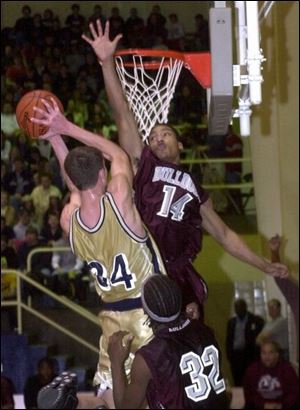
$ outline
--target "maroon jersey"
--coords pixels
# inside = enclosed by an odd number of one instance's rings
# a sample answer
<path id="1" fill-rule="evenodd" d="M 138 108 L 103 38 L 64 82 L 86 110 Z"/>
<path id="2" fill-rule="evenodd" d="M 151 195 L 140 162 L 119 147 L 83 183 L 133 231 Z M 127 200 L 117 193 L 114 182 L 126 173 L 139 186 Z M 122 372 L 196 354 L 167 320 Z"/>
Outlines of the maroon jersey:
<path id="1" fill-rule="evenodd" d="M 191 321 L 187 319 L 178 326 L 173 328 L 164 327 L 156 332 L 154 338 L 149 343 L 138 350 L 136 354 L 141 354 L 150 370 L 152 376 L 147 388 L 147 398 L 150 409 L 214 409 L 227 408 L 227 403 L 225 389 L 225 383 L 220 370 L 220 351 L 212 331 L 199 321 Z"/>
<path id="2" fill-rule="evenodd" d="M 190 173 L 186 172 L 182 167 L 157 158 L 147 146 L 143 150 L 133 185 L 135 192 L 135 199 L 137 207 L 145 224 L 150 231 L 158 245 L 169 275 L 179 283 L 184 295 L 184 303 L 197 299 L 202 303 L 206 297 L 206 285 L 192 266 L 192 262 L 202 247 L 202 231 L 201 227 L 202 219 L 200 215 L 200 207 L 208 198 L 207 192 L 203 190 Z"/>

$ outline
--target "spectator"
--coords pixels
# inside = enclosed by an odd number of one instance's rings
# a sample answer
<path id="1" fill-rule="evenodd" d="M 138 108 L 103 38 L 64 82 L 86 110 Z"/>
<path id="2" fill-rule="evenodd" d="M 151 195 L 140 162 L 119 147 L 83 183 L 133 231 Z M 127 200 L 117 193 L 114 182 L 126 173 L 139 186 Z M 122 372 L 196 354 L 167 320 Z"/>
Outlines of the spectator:
<path id="1" fill-rule="evenodd" d="M 10 102 L 5 102 L 4 101 L 3 106 L 1 113 L 1 128 L 5 134 L 9 137 L 10 137 L 17 131 L 19 127 L 16 120 L 16 117 L 13 106 Z"/>
<path id="2" fill-rule="evenodd" d="M 261 349 L 260 360 L 257 361 L 250 365 L 246 372 L 244 384 L 245 408 L 248 409 L 298 409 L 299 405 L 299 395 L 298 378 L 291 364 L 287 361 L 281 360 L 280 355 L 280 347 L 275 341 L 261 343 Z"/>
<path id="3" fill-rule="evenodd" d="M 61 88 L 64 84 L 65 86 L 64 91 L 66 92 L 66 96 L 62 95 L 63 99 L 62 100 L 63 105 L 65 106 L 67 101 L 71 96 L 71 92 L 73 88 L 75 79 L 74 80 L 74 76 L 70 73 L 70 71 L 67 64 L 61 64 L 60 67 L 58 75 L 56 78 L 54 85 L 54 91 L 61 96 Z"/>
<path id="4" fill-rule="evenodd" d="M 89 18 L 88 20 L 89 24 L 91 23 L 95 24 L 98 18 L 99 20 L 100 18 L 101 24 L 105 24 L 106 20 L 106 17 L 103 15 L 102 8 L 100 5 L 96 4 L 93 9 L 93 13 Z"/>
<path id="5" fill-rule="evenodd" d="M 12 202 L 17 208 L 22 196 L 26 195 L 31 193 L 34 187 L 32 179 L 32 174 L 25 165 L 24 160 L 20 157 L 14 158 L 12 171 L 8 172 L 5 177 L 3 181 L 3 187 L 11 197 Z"/>
<path id="6" fill-rule="evenodd" d="M 26 69 L 26 75 L 23 82 L 23 87 L 25 92 L 28 92 L 37 89 L 41 88 L 42 84 L 42 79 L 38 74 L 34 67 L 30 66 L 27 66 Z"/>
<path id="7" fill-rule="evenodd" d="M 165 42 L 167 38 L 167 30 L 165 27 L 165 23 L 161 25 L 161 19 L 160 17 L 161 15 L 155 12 L 152 12 L 149 17 L 147 21 L 146 32 L 146 44 L 144 44 L 148 47 L 152 47 L 157 37 L 161 37 L 163 42 Z"/>
<path id="8" fill-rule="evenodd" d="M 40 176 L 40 184 L 32 190 L 31 196 L 35 210 L 37 218 L 37 223 L 39 227 L 42 227 L 44 213 L 48 210 L 49 206 L 50 197 L 54 195 L 61 199 L 62 195 L 58 188 L 51 183 L 51 176 L 45 173 Z"/>
<path id="9" fill-rule="evenodd" d="M 15 391 L 15 388 L 12 381 L 8 378 L 3 375 L 2 372 L 2 364 L 1 366 L 1 409 L 14 409 L 15 405 L 13 395 Z"/>
<path id="10" fill-rule="evenodd" d="M 49 199 L 49 206 L 47 211 L 44 216 L 44 224 L 47 224 L 48 220 L 50 214 L 60 215 L 63 207 L 61 198 L 60 198 L 56 195 L 51 195 Z"/>
<path id="11" fill-rule="evenodd" d="M 3 131 L 1 128 L 1 160 L 8 164 L 9 161 L 10 153 L 12 146 L 12 144 L 10 140 L 7 136 Z"/>
<path id="12" fill-rule="evenodd" d="M 66 26 L 70 29 L 72 37 L 75 38 L 79 38 L 81 33 L 83 30 L 85 22 L 85 17 L 83 17 L 80 13 L 80 7 L 78 4 L 74 4 L 71 6 L 72 14 L 68 15 L 65 21 Z"/>
<path id="13" fill-rule="evenodd" d="M 86 122 L 88 121 L 88 116 L 89 116 L 87 103 L 83 100 L 78 89 L 76 89 L 73 93 L 72 97 L 69 101 L 67 106 L 67 110 L 66 110 L 68 118 L 77 125 L 81 127 L 84 127 Z"/>
<path id="14" fill-rule="evenodd" d="M 26 231 L 29 226 L 32 226 L 38 229 L 38 226 L 35 225 L 33 220 L 32 219 L 32 212 L 31 212 L 24 208 L 22 208 L 18 214 L 19 218 L 18 222 L 13 226 L 14 234 L 15 232 L 15 239 L 19 244 L 25 240 L 26 235 Z"/>
<path id="15" fill-rule="evenodd" d="M 53 29 L 53 26 L 55 17 L 53 11 L 50 9 L 48 8 L 44 10 L 42 21 L 42 25 L 45 33 L 50 34 L 48 33 L 52 33 Z"/>
<path id="16" fill-rule="evenodd" d="M 6 71 L 6 75 L 7 83 L 10 84 L 15 87 L 19 86 L 23 81 L 26 76 L 26 69 L 23 60 L 22 56 L 19 54 L 14 55 L 14 60 L 12 64 L 7 67 Z"/>
<path id="17" fill-rule="evenodd" d="M 228 321 L 226 337 L 226 351 L 228 360 L 230 364 L 232 374 L 235 386 L 242 386 L 243 378 L 246 370 L 250 363 L 257 359 L 259 355 L 259 350 L 255 342 L 256 337 L 262 329 L 264 325 L 264 320 L 260 317 L 255 315 L 247 310 L 247 303 L 242 299 L 237 299 L 234 304 L 234 307 L 236 315 Z"/>
<path id="18" fill-rule="evenodd" d="M 123 33 L 124 31 L 124 19 L 120 16 L 120 12 L 118 7 L 113 7 L 111 10 L 111 15 L 109 19 L 110 23 L 110 35 L 112 39 L 118 34 Z"/>
<path id="19" fill-rule="evenodd" d="M 37 374 L 28 378 L 25 384 L 24 393 L 24 397 L 25 407 L 28 409 L 37 409 L 37 396 L 40 389 L 52 381 L 56 375 L 56 361 L 50 358 L 46 357 L 41 359 L 38 363 L 37 370 Z"/>
<path id="20" fill-rule="evenodd" d="M 169 15 L 168 37 L 168 45 L 169 49 L 174 50 L 178 50 L 183 51 L 184 47 L 184 38 L 185 34 L 184 31 L 183 26 L 179 23 L 177 14 L 173 13 Z"/>
<path id="21" fill-rule="evenodd" d="M 138 12 L 136 8 L 131 8 L 130 11 L 130 15 L 126 21 L 125 24 L 125 30 L 127 42 L 129 47 L 133 47 L 135 46 L 138 39 L 142 41 L 145 33 L 145 28 L 144 21 L 138 14 Z"/>
<path id="22" fill-rule="evenodd" d="M 162 27 L 165 27 L 166 23 L 166 18 L 162 15 L 160 7 L 157 3 L 156 5 L 154 5 L 150 14 L 147 21 L 147 23 L 148 25 L 151 20 L 152 15 L 155 14 L 157 23 L 159 25 Z"/>
<path id="23" fill-rule="evenodd" d="M 72 38 L 70 45 L 70 49 L 66 54 L 65 58 L 65 62 L 67 65 L 69 70 L 73 76 L 76 76 L 79 70 L 85 63 L 85 58 L 83 54 L 83 52 L 79 46 L 78 41 L 79 40 L 73 39 Z"/>
<path id="24" fill-rule="evenodd" d="M 208 51 L 209 49 L 209 33 L 208 22 L 204 17 L 202 14 L 197 14 L 195 17 L 195 38 L 197 49 L 200 51 Z"/>
<path id="25" fill-rule="evenodd" d="M 33 45 L 41 47 L 43 43 L 44 39 L 45 29 L 42 23 L 42 17 L 40 13 L 36 13 L 33 17 L 33 22 L 31 32 L 31 40 Z"/>
<path id="26" fill-rule="evenodd" d="M 38 231 L 35 227 L 30 226 L 26 229 L 25 236 L 25 240 L 20 246 L 17 253 L 19 268 L 20 266 L 20 270 L 25 271 L 27 268 L 27 258 L 30 252 L 34 249 L 43 245 L 39 238 Z M 33 256 L 32 261 L 32 269 L 33 273 L 39 274 L 43 266 L 43 262 L 42 262 L 39 254 Z"/>
<path id="27" fill-rule="evenodd" d="M 41 253 L 35 253 L 31 258 L 29 270 L 30 268 L 30 271 L 26 273 L 35 280 L 51 288 L 52 284 L 51 273 L 51 260 L 52 254 L 49 252 L 45 252 Z M 26 230 L 25 241 L 18 247 L 17 255 L 19 266 L 20 271 L 27 271 L 28 257 L 31 251 L 37 248 L 43 247 L 45 245 L 40 239 L 38 235 L 38 230 L 30 225 Z M 33 296 L 38 303 L 42 293 L 32 286 L 25 283 L 24 286 L 24 296 L 25 300 L 28 296 Z"/>
<path id="28" fill-rule="evenodd" d="M 43 240 L 48 246 L 52 246 L 54 242 L 59 240 L 62 236 L 62 231 L 60 225 L 60 215 L 57 211 L 52 211 L 48 213 L 48 217 L 45 224 L 40 233 L 40 235 Z"/>
<path id="29" fill-rule="evenodd" d="M 8 192 L 4 191 L 1 191 L 1 217 L 4 217 L 8 225 L 13 226 L 16 220 L 16 212 L 15 208 L 11 205 L 10 204 L 10 198 Z"/>
<path id="30" fill-rule="evenodd" d="M 31 9 L 28 5 L 24 5 L 22 8 L 22 17 L 17 19 L 14 29 L 15 29 L 17 46 L 18 45 L 19 46 L 23 44 L 27 41 L 31 41 L 31 34 L 33 26 L 33 20 L 31 16 Z"/>
<path id="31" fill-rule="evenodd" d="M 72 252 L 70 248 L 69 251 L 59 252 L 54 252 L 52 258 L 53 275 L 56 275 L 57 281 L 56 289 L 58 294 L 63 294 L 77 300 L 82 301 L 86 298 L 86 293 L 88 282 L 82 282 L 84 262 Z M 64 247 L 70 247 L 70 244 L 68 237 L 64 231 L 61 238 L 53 243 L 53 247 L 57 248 Z"/>
<path id="32" fill-rule="evenodd" d="M 8 244 L 8 241 L 6 236 L 1 233 L 1 268 L 6 269 L 17 269 L 18 265 L 17 256 L 15 251 L 13 247 Z"/>
<path id="33" fill-rule="evenodd" d="M 287 318 L 284 318 L 281 314 L 281 302 L 277 299 L 271 299 L 268 303 L 268 313 L 271 319 L 271 320 L 266 323 L 262 330 L 258 335 L 256 341 L 260 346 L 263 342 L 270 341 L 274 341 L 278 343 L 281 348 L 284 359 L 288 360 L 289 356 L 289 351 L 288 328 L 288 323 Z"/>
<path id="34" fill-rule="evenodd" d="M 25 161 L 26 166 L 28 166 L 28 160 L 30 156 L 30 152 L 31 148 L 29 141 L 29 139 L 25 132 L 20 129 L 16 135 L 15 141 L 15 145 L 16 145 L 19 151 L 20 155 L 21 158 L 25 159 L 24 163 Z"/>
<path id="35" fill-rule="evenodd" d="M 7 239 L 9 245 L 11 245 L 15 236 L 12 226 L 8 225 L 5 217 L 1 215 L 1 236 L 4 235 Z"/>

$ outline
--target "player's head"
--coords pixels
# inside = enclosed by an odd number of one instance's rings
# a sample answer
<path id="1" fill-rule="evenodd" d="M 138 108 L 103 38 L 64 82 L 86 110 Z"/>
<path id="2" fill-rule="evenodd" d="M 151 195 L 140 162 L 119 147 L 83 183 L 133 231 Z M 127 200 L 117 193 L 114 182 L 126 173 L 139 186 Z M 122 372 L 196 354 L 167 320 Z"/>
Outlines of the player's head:
<path id="1" fill-rule="evenodd" d="M 159 159 L 168 161 L 172 163 L 178 164 L 180 160 L 180 150 L 182 150 L 183 146 L 179 140 L 179 136 L 176 130 L 172 126 L 165 124 L 156 124 L 151 130 L 148 138 L 149 142 L 149 147 L 153 152 Z"/>
<path id="2" fill-rule="evenodd" d="M 70 151 L 67 156 L 64 163 L 65 171 L 73 183 L 81 192 L 90 189 L 95 188 L 98 183 L 104 186 L 106 185 L 106 179 L 107 175 L 104 161 L 102 153 L 96 148 L 88 146 L 80 146 Z"/>
<path id="3" fill-rule="evenodd" d="M 181 292 L 177 284 L 170 278 L 161 274 L 154 274 L 147 279 L 142 285 L 141 293 L 143 308 L 145 312 L 149 317 L 152 324 L 169 324 L 175 321 L 179 318 L 181 311 L 182 298 L 181 297 Z"/>

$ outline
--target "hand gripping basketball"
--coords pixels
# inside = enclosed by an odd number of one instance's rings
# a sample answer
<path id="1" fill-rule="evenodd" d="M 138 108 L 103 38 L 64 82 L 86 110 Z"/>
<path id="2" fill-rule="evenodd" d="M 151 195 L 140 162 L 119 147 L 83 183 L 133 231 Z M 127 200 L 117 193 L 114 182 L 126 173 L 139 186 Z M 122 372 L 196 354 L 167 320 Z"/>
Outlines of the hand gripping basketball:
<path id="1" fill-rule="evenodd" d="M 38 407 L 40 409 L 75 409 L 78 404 L 78 400 L 76 395 L 77 387 L 77 377 L 75 373 L 63 372 L 60 376 L 56 377 L 53 381 L 39 391 L 37 399 Z"/>
<path id="2" fill-rule="evenodd" d="M 66 130 L 66 128 L 68 121 L 65 117 L 61 112 L 55 100 L 51 96 L 52 105 L 44 99 L 41 100 L 44 105 L 46 110 L 43 110 L 37 107 L 34 107 L 33 110 L 41 115 L 40 119 L 33 117 L 29 118 L 33 123 L 40 124 L 48 127 L 48 131 L 44 134 L 39 136 L 39 138 L 44 139 L 48 139 L 53 136 L 59 134 L 63 134 Z"/>

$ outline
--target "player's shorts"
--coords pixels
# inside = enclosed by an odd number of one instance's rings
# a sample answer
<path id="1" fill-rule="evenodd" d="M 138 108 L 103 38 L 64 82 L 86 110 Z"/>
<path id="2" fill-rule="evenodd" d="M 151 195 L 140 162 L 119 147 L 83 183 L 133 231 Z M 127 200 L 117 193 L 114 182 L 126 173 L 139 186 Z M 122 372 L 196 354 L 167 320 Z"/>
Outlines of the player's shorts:
<path id="1" fill-rule="evenodd" d="M 128 332 L 134 336 L 131 346 L 131 351 L 129 356 L 125 363 L 125 370 L 127 375 L 129 375 L 135 352 L 142 346 L 148 343 L 153 337 L 152 329 L 145 323 L 148 317 L 141 308 L 131 310 L 122 312 L 118 311 L 103 310 L 99 313 L 100 325 L 103 332 L 100 338 L 99 345 L 99 360 L 93 383 L 95 386 L 100 385 L 100 389 L 112 388 L 112 381 L 110 361 L 107 351 L 109 337 L 115 332 L 119 331 L 119 330 Z"/>

